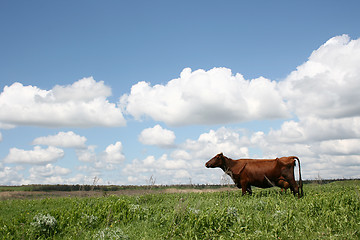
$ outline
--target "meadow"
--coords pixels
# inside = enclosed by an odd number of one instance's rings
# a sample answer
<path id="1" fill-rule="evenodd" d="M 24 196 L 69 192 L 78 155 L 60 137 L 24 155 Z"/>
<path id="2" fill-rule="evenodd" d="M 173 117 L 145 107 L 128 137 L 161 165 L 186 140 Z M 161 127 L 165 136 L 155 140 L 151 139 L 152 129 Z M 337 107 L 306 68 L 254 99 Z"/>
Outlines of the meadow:
<path id="1" fill-rule="evenodd" d="M 0 201 L 0 239 L 360 239 L 360 181 L 355 180 L 322 184 L 304 184 L 305 197 L 298 199 L 289 193 L 281 193 L 280 188 L 262 189 L 255 189 L 252 196 L 241 196 L 241 190 L 235 190 L 211 192 L 152 193 L 131 195 L 113 195 L 109 193 L 94 197 L 74 197 L 68 196 L 31 199 L 13 199 Z"/>

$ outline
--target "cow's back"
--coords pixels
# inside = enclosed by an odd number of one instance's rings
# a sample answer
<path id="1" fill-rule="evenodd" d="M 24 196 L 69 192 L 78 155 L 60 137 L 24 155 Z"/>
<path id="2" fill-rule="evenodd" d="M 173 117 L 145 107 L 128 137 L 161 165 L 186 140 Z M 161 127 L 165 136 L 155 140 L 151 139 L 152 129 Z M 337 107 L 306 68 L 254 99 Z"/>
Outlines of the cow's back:
<path id="1" fill-rule="evenodd" d="M 278 158 L 278 161 L 283 165 L 294 165 L 295 167 L 295 158 L 297 157 L 293 156 L 289 156 L 291 157 L 284 157 Z"/>

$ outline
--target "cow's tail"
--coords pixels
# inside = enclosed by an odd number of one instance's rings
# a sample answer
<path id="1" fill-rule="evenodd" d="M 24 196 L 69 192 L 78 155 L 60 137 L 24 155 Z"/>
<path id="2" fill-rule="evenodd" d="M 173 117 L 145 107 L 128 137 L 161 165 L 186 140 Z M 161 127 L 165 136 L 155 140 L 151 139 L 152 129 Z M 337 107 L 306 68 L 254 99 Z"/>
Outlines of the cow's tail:
<path id="1" fill-rule="evenodd" d="M 303 184 L 301 176 L 301 171 L 300 162 L 299 158 L 294 156 L 294 160 L 295 158 L 298 162 L 299 172 L 299 189 L 298 196 L 299 198 L 303 196 Z"/>

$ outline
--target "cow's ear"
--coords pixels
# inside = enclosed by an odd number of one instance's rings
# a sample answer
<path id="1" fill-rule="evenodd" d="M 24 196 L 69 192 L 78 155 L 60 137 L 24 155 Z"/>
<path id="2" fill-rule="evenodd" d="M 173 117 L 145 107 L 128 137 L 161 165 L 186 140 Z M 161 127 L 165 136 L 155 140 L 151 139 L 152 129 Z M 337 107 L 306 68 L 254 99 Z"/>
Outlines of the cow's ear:
<path id="1" fill-rule="evenodd" d="M 219 155 L 223 156 L 223 155 L 222 151 Z"/>

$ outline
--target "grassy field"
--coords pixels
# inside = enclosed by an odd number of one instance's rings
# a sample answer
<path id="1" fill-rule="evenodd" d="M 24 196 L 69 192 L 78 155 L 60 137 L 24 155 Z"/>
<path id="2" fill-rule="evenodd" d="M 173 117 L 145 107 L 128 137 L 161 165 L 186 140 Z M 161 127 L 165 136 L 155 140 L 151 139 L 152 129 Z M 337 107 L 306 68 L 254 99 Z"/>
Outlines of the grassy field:
<path id="1" fill-rule="evenodd" d="M 255 189 L 253 196 L 241 197 L 241 191 L 194 192 L 168 193 L 153 193 L 115 196 L 109 193 L 103 196 L 95 197 L 59 197 L 32 199 L 16 199 L 0 201 L 0 239 L 360 239 L 360 181 L 353 180 L 320 185 L 307 183 L 304 187 L 305 196 L 299 200 L 289 193 L 281 194 L 279 188 L 265 189 Z"/>

